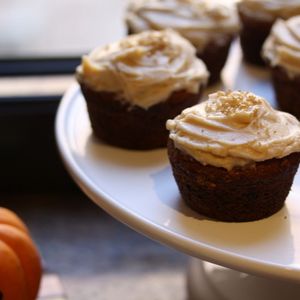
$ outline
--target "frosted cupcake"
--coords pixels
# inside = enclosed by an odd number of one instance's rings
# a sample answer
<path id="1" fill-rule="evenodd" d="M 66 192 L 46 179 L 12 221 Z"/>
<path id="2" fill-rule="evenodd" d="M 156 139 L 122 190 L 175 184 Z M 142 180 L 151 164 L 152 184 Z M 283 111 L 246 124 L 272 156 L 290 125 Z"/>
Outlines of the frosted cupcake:
<path id="1" fill-rule="evenodd" d="M 158 30 L 168 28 L 174 29 L 187 39 L 196 47 L 198 57 L 202 59 L 206 65 L 210 73 L 210 83 L 216 82 L 220 77 L 220 73 L 226 61 L 231 42 L 238 31 L 238 17 L 234 7 L 225 6 L 222 1 L 210 0 L 130 0 L 128 8 L 126 18 L 129 33 L 135 33 L 151 29 Z"/>
<path id="2" fill-rule="evenodd" d="M 287 113 L 274 110 L 264 99 L 251 93 L 234 91 L 235 92 L 219 92 L 209 95 L 208 100 L 185 110 L 174 119 L 167 121 L 167 127 L 170 132 L 168 150 L 170 160 L 175 178 L 184 201 L 193 209 L 203 215 L 220 220 L 241 222 L 261 219 L 269 216 L 281 209 L 288 194 L 300 160 L 300 123 L 295 117 Z"/>
<path id="3" fill-rule="evenodd" d="M 300 16 L 290 18 L 286 21 L 278 19 L 272 28 L 271 32 L 264 45 L 262 54 L 268 65 L 270 66 L 272 74 L 272 79 L 276 96 L 280 109 L 288 112 L 294 115 L 300 120 Z"/>
<path id="4" fill-rule="evenodd" d="M 243 0 L 238 3 L 238 10 L 242 24 L 241 28 L 240 39 L 245 60 L 256 65 L 263 65 L 264 63 L 261 57 L 261 49 L 264 42 L 268 35 L 273 24 L 278 18 L 287 19 L 293 16 L 300 14 L 300 0 Z"/>
<path id="5" fill-rule="evenodd" d="M 202 61 L 196 57 L 194 47 L 177 33 L 171 30 L 163 31 L 149 31 L 130 36 L 113 44 L 95 49 L 90 55 L 82 57 L 82 63 L 77 69 L 76 74 L 86 101 L 89 115 L 94 134 L 104 142 L 124 148 L 135 149 L 152 149 L 166 146 L 168 132 L 165 128 L 166 120 L 175 116 L 183 109 L 197 103 L 208 78 L 208 72 Z"/>

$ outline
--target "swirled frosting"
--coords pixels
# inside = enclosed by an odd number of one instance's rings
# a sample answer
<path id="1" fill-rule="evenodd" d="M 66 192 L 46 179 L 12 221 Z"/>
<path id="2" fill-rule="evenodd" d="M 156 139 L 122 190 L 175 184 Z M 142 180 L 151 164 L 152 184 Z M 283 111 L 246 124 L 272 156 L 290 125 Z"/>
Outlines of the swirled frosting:
<path id="1" fill-rule="evenodd" d="M 271 66 L 280 66 L 284 68 L 288 73 L 291 78 L 300 74 L 300 16 L 296 16 L 291 18 L 286 21 L 280 19 L 276 21 L 272 28 L 271 32 L 269 36 L 265 42 L 263 46 L 262 54 L 265 59 L 269 62 Z"/>
<path id="2" fill-rule="evenodd" d="M 206 84 L 208 76 L 207 70 L 203 62 L 195 56 L 196 50 L 188 41 L 172 30 L 166 30 L 162 31 L 149 31 L 130 36 L 118 42 L 96 49 L 89 55 L 83 57 L 81 65 L 77 69 L 77 79 L 96 91 L 102 91 L 111 92 L 119 94 L 119 98 L 146 109 L 151 106 L 160 102 L 167 100 L 174 91 L 185 90 L 190 93 L 198 93 L 201 84 Z"/>
<path id="3" fill-rule="evenodd" d="M 209 165 L 226 168 L 228 170 L 238 166 L 244 166 L 249 164 L 274 158 L 280 158 L 295 152 L 300 152 L 300 123 L 295 117 L 287 113 L 274 110 L 266 100 L 249 92 L 232 91 L 224 92 L 220 91 L 209 95 L 208 100 L 192 107 L 186 109 L 178 116 L 175 119 L 167 121 L 167 128 L 170 132 L 169 137 L 173 140 L 176 147 L 187 153 L 204 165 Z"/>
<path id="4" fill-rule="evenodd" d="M 293 16 L 300 14 L 300 4 L 299 0 L 242 0 L 238 5 L 242 7 L 248 14 L 253 14 L 257 17 L 266 18 L 272 20 L 279 18 L 287 19 Z"/>
<path id="5" fill-rule="evenodd" d="M 239 27 L 237 14 L 234 7 L 226 6 L 219 0 L 134 0 L 130 0 L 128 6 L 126 20 L 129 27 L 133 32 L 139 32 L 151 29 L 159 30 L 167 28 L 171 28 L 175 30 L 190 41 L 200 51 L 213 39 L 217 39 L 221 44 L 224 38 L 224 33 L 232 35 L 237 33 Z"/>

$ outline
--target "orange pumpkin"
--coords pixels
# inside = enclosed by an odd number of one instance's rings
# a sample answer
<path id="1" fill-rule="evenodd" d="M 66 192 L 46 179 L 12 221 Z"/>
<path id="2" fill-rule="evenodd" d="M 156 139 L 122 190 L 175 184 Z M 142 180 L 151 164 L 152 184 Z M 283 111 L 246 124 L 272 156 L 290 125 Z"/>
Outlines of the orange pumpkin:
<path id="1" fill-rule="evenodd" d="M 32 300 L 36 299 L 42 274 L 41 261 L 37 248 L 29 235 L 27 227 L 24 224 L 14 213 L 6 209 L 0 208 L 0 291 L 3 296 L 3 300 Z"/>
<path id="2" fill-rule="evenodd" d="M 10 247 L 5 244 L 4 242 L 0 241 L 0 289 L 2 296 L 4 300 L 27 300 L 27 293 L 24 274 L 21 264 L 17 256 Z"/>
<path id="3" fill-rule="evenodd" d="M 6 208 L 2 207 L 0 207 L 0 224 L 4 224 L 11 225 L 19 229 L 28 234 L 29 234 L 29 230 L 28 229 L 21 219 L 12 211 Z"/>

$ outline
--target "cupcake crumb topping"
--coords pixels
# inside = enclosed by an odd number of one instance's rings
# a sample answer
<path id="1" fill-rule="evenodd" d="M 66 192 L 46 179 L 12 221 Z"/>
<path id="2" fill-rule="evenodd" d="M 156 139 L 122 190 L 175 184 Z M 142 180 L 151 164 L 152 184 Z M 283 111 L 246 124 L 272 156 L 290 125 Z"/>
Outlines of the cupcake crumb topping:
<path id="1" fill-rule="evenodd" d="M 270 105 L 265 99 L 249 92 L 239 91 L 221 91 L 209 95 L 208 100 L 192 107 L 185 109 L 181 114 L 172 120 L 168 120 L 166 126 L 170 132 L 169 137 L 173 140 L 176 147 L 186 152 L 202 163 L 225 168 L 229 170 L 236 166 L 242 166 L 256 162 L 274 158 L 280 158 L 288 155 L 294 152 L 300 152 L 300 123 L 295 117 L 287 113 L 275 110 Z"/>
<path id="2" fill-rule="evenodd" d="M 210 95 L 210 101 L 206 104 L 205 110 L 207 114 L 221 117 L 225 117 L 231 119 L 235 119 L 240 121 L 244 123 L 250 123 L 253 119 L 258 117 L 263 105 L 263 99 L 249 92 L 230 91 L 224 92 L 225 91 L 221 91 Z"/>
<path id="3" fill-rule="evenodd" d="M 223 34 L 233 35 L 237 34 L 239 27 L 238 16 L 234 5 L 230 5 L 221 0 L 130 0 L 127 10 L 126 17 L 126 21 L 131 31 L 135 33 L 147 30 L 160 30 L 168 28 L 174 29 L 191 42 L 199 51 L 205 47 L 209 42 L 215 39 L 219 39 L 219 43 L 221 43 Z"/>
<path id="4" fill-rule="evenodd" d="M 146 31 L 142 33 L 129 36 L 122 40 L 106 46 L 97 48 L 88 55 L 83 57 L 81 65 L 77 69 L 77 78 L 79 82 L 83 82 L 91 88 L 97 91 L 113 92 L 119 94 L 120 98 L 145 109 L 160 102 L 167 100 L 172 93 L 180 90 L 184 90 L 190 93 L 197 94 L 201 85 L 205 85 L 209 75 L 205 65 L 201 60 L 196 57 L 196 51 L 191 43 L 172 30 L 165 30 L 161 31 Z"/>

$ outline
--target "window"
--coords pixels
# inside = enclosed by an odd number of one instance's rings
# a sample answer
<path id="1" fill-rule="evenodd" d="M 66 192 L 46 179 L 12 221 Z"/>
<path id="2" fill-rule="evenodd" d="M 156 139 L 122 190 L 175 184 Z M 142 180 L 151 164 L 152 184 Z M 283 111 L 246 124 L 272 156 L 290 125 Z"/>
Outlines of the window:
<path id="1" fill-rule="evenodd" d="M 2 169 L 0 181 L 0 189 L 3 191 L 44 188 L 51 189 L 65 186 L 64 178 L 68 177 L 64 172 L 57 154 L 54 138 L 54 121 L 57 105 L 63 93 L 74 80 L 73 74 L 82 54 L 89 52 L 95 46 L 108 43 L 124 35 L 123 14 L 125 0 L 26 0 L 1 0 L 0 5 L 0 144 L 2 156 Z"/>

